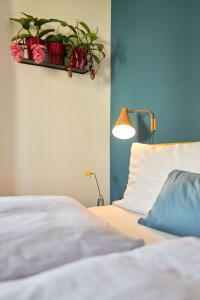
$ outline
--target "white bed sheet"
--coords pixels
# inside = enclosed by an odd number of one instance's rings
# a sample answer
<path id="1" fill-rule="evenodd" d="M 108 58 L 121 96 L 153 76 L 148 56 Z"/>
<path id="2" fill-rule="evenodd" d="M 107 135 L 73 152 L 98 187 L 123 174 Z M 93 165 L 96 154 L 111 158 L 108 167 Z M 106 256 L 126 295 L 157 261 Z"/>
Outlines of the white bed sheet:
<path id="1" fill-rule="evenodd" d="M 120 205 L 120 199 L 119 201 L 115 201 L 115 205 L 102 206 L 98 207 L 92 207 L 88 209 L 92 212 L 102 220 L 107 223 L 108 223 L 113 227 L 117 229 L 121 232 L 129 236 L 144 239 L 145 244 L 150 244 L 158 242 L 164 240 L 176 238 L 176 236 L 170 234 L 146 227 L 137 223 L 138 219 L 143 215 L 136 213 L 132 212 L 119 207 Z"/>

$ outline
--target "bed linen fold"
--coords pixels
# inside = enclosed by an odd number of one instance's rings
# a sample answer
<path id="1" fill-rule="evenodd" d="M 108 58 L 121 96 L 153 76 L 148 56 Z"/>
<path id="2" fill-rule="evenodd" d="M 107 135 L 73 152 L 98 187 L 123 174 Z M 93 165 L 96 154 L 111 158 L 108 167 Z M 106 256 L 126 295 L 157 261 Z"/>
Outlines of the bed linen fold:
<path id="1" fill-rule="evenodd" d="M 0 281 L 6 280 L 17 279 L 57 267 L 70 262 L 94 255 L 104 254 L 129 250 L 143 245 L 143 241 L 140 239 L 129 238 L 113 229 L 109 225 L 104 223 L 75 200 L 69 197 L 55 196 L 26 196 L 22 197 L 0 197 Z"/>
<path id="2" fill-rule="evenodd" d="M 30 300 L 34 299 L 47 300 L 95 300 L 131 300 L 135 299 L 140 300 L 156 300 L 160 299 L 165 300 L 200 300 L 200 241 L 195 238 L 181 238 L 162 242 L 148 246 L 142 247 L 132 251 L 88 258 L 51 270 L 45 272 L 25 279 L 0 283 L 0 300 Z"/>

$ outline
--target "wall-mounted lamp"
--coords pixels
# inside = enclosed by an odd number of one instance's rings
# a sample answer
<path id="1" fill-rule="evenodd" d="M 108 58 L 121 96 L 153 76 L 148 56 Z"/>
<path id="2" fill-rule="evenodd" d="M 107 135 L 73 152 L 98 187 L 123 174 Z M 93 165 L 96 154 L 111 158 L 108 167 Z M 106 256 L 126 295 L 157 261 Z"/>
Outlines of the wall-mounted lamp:
<path id="1" fill-rule="evenodd" d="M 152 133 L 156 132 L 157 127 L 156 124 L 157 123 L 153 113 L 149 110 L 148 109 L 134 110 L 129 110 L 125 107 L 123 107 L 121 111 L 120 115 L 116 123 L 114 128 L 113 128 L 112 132 L 114 136 L 120 139 L 128 139 L 134 136 L 135 134 L 135 128 L 130 119 L 129 116 L 130 113 L 148 113 L 150 118 L 150 129 Z"/>

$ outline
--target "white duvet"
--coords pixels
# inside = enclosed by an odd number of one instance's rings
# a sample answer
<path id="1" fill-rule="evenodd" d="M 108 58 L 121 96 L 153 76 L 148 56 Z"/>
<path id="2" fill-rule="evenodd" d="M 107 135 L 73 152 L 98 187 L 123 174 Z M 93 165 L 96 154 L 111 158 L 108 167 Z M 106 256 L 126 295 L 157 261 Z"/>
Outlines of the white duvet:
<path id="1" fill-rule="evenodd" d="M 89 258 L 76 262 L 24 279 L 13 281 L 8 281 L 0 284 L 0 300 L 101 300 L 200 300 L 200 243 L 199 239 L 191 238 L 180 238 L 174 240 L 162 242 L 149 246 L 142 247 L 132 251 Z"/>
<path id="2" fill-rule="evenodd" d="M 53 196 L 31 196 L 27 197 L 0 197 L 0 281 L 13 279 L 17 279 L 60 266 L 67 263 L 91 256 L 101 254 L 105 254 L 129 250 L 139 246 L 143 245 L 143 241 L 127 237 L 118 232 L 103 222 L 76 201 L 69 197 Z"/>

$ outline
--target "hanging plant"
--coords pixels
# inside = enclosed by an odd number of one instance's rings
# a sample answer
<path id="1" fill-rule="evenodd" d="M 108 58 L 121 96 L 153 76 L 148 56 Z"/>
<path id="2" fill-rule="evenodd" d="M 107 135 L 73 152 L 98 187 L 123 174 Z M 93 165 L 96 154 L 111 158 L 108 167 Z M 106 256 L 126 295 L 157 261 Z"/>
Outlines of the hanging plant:
<path id="1" fill-rule="evenodd" d="M 40 64 L 44 61 L 46 52 L 48 53 L 50 62 L 52 64 L 56 64 L 64 66 L 67 65 L 68 72 L 68 76 L 72 78 L 73 71 L 77 72 L 77 69 L 84 71 L 79 73 L 86 73 L 89 69 L 90 78 L 94 79 L 98 71 L 102 61 L 105 57 L 105 49 L 103 44 L 99 42 L 97 29 L 94 33 L 85 22 L 77 20 L 75 26 L 61 20 L 53 18 L 48 19 L 35 17 L 31 15 L 22 12 L 22 18 L 10 18 L 10 20 L 15 22 L 21 26 L 16 35 L 12 38 L 11 49 L 11 54 L 16 62 L 21 62 L 24 57 L 25 49 L 29 60 L 33 60 L 36 64 Z M 45 28 L 45 25 L 55 22 L 59 24 L 57 30 L 54 28 Z M 64 33 L 59 31 L 61 26 L 70 31 Z"/>
<path id="2" fill-rule="evenodd" d="M 75 27 L 71 26 L 70 25 L 71 33 L 68 37 L 68 60 L 69 58 L 68 69 L 69 77 L 72 77 L 72 68 L 84 69 L 87 64 L 89 65 L 90 73 L 90 79 L 94 79 L 99 69 L 100 65 L 102 61 L 105 57 L 105 52 L 103 44 L 97 42 L 98 40 L 97 34 L 98 30 L 96 32 L 92 32 L 88 25 L 84 22 L 78 20 Z"/>
<path id="3" fill-rule="evenodd" d="M 60 20 L 51 18 L 51 19 L 40 18 L 32 16 L 22 12 L 23 17 L 21 18 L 11 18 L 9 19 L 21 25 L 21 27 L 18 32 L 11 40 L 12 42 L 15 41 L 15 44 L 20 44 L 23 48 L 27 47 L 28 59 L 33 60 L 37 63 L 41 63 L 44 59 L 45 55 L 44 51 L 45 49 L 44 44 L 45 46 L 45 36 L 55 31 L 55 29 L 51 28 L 49 28 L 43 29 L 43 26 L 49 23 L 58 22 L 63 26 L 66 26 L 67 22 Z M 37 44 L 37 45 L 41 45 L 37 47 L 32 47 Z M 11 44 L 14 45 L 14 43 Z M 35 56 L 36 60 L 34 58 Z"/>

